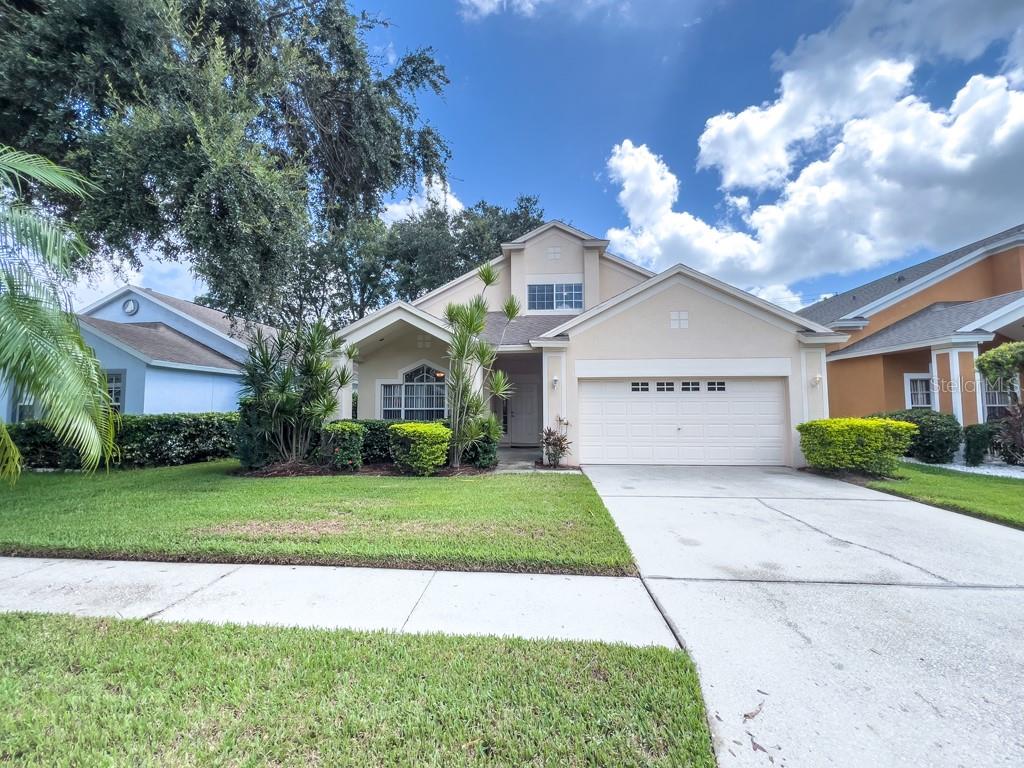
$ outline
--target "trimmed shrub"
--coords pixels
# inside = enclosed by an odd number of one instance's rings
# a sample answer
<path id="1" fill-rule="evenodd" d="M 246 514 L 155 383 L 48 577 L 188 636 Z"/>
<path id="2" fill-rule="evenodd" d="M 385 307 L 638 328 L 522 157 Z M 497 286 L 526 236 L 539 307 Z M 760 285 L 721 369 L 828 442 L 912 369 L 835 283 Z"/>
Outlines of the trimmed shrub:
<path id="1" fill-rule="evenodd" d="M 951 463 L 962 441 L 963 431 L 959 423 L 954 416 L 937 412 L 926 408 L 915 408 L 906 410 L 880 414 L 877 417 L 912 423 L 918 427 L 918 431 L 907 451 L 907 455 L 927 463 L 938 464 Z"/>
<path id="2" fill-rule="evenodd" d="M 328 463 L 336 469 L 350 471 L 357 471 L 362 465 L 362 453 L 365 428 L 361 425 L 352 421 L 338 421 L 325 426 L 321 434 L 319 454 L 323 463 Z"/>
<path id="3" fill-rule="evenodd" d="M 970 466 L 976 466 L 981 464 L 986 454 L 992 447 L 993 439 L 999 431 L 996 425 L 987 423 L 972 424 L 964 428 L 965 462 Z"/>
<path id="4" fill-rule="evenodd" d="M 570 453 L 572 443 L 564 433 L 551 427 L 545 427 L 542 433 L 542 446 L 544 458 L 547 465 L 554 468 L 558 467 L 563 457 Z"/>
<path id="5" fill-rule="evenodd" d="M 481 469 L 490 469 L 496 466 L 498 462 L 498 445 L 503 433 L 501 426 L 496 417 L 492 414 L 481 420 L 477 427 L 480 432 L 480 436 L 475 442 L 468 444 L 462 452 L 461 463 Z"/>
<path id="6" fill-rule="evenodd" d="M 917 430 L 916 426 L 908 422 L 877 418 L 837 418 L 812 421 L 799 424 L 797 428 L 801 436 L 801 448 L 808 463 L 813 467 L 828 471 L 852 471 L 875 475 L 892 475 L 899 466 L 899 459 L 906 451 Z"/>
<path id="7" fill-rule="evenodd" d="M 446 462 L 453 431 L 439 422 L 408 422 L 392 424 L 388 428 L 390 436 L 391 454 L 397 466 L 403 471 L 422 476 L 434 474 Z"/>
<path id="8" fill-rule="evenodd" d="M 993 439 L 993 446 L 1000 456 L 1007 464 L 1016 465 L 1024 464 L 1024 406 L 1014 403 L 1007 408 L 1007 415 L 994 425 L 998 429 Z"/>
<path id="9" fill-rule="evenodd" d="M 236 456 L 244 469 L 249 470 L 260 469 L 273 461 L 273 454 L 268 437 L 271 427 L 271 421 L 265 411 L 257 407 L 252 398 L 244 397 L 240 402 L 237 425 L 235 433 Z"/>
<path id="10" fill-rule="evenodd" d="M 392 461 L 391 451 L 390 434 L 388 429 L 391 424 L 402 423 L 397 421 L 389 421 L 377 419 L 364 419 L 353 422 L 364 427 L 362 458 L 363 463 L 370 464 L 388 463 Z"/>
<path id="11" fill-rule="evenodd" d="M 117 448 L 111 464 L 123 468 L 137 468 L 180 465 L 230 457 L 235 451 L 235 435 L 238 418 L 236 412 L 222 413 L 189 413 L 123 416 L 115 439 Z M 25 467 L 53 469 L 79 469 L 81 464 L 77 452 L 62 445 L 44 423 L 37 420 L 8 425 L 9 433 L 21 452 Z"/>

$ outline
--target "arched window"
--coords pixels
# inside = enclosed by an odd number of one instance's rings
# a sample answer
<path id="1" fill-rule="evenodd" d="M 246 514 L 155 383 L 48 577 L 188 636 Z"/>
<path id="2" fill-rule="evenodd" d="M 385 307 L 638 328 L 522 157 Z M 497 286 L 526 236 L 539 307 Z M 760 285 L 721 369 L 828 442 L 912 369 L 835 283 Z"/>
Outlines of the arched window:
<path id="1" fill-rule="evenodd" d="M 426 364 L 422 364 L 406 372 L 401 383 L 382 384 L 381 393 L 381 414 L 384 419 L 420 420 L 426 421 L 442 419 L 447 416 L 445 373 Z"/>

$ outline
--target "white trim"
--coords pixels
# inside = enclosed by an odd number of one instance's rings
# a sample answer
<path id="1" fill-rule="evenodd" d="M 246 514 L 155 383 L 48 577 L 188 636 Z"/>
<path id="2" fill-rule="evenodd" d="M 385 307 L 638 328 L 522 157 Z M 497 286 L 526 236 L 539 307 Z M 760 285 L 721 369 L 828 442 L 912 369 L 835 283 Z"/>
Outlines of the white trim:
<path id="1" fill-rule="evenodd" d="M 563 349 L 568 347 L 570 341 L 563 339 L 548 339 L 540 338 L 538 339 L 534 339 L 529 342 L 529 346 L 532 348 L 544 349 L 549 348 L 559 348 Z"/>
<path id="2" fill-rule="evenodd" d="M 937 348 L 931 348 L 931 360 L 930 369 L 932 380 L 932 389 L 934 394 L 932 410 L 936 412 L 940 412 L 940 398 L 938 372 L 938 364 L 937 360 L 938 352 Z"/>
<path id="3" fill-rule="evenodd" d="M 527 344 L 511 344 L 496 346 L 495 348 L 498 353 L 508 353 L 531 352 L 535 350 L 530 344 L 526 343 Z"/>
<path id="4" fill-rule="evenodd" d="M 543 234 L 552 229 L 558 229 L 583 241 L 586 247 L 607 247 L 609 241 L 596 238 L 559 220 L 550 220 L 510 242 L 501 243 L 501 249 L 518 249 L 522 247 L 529 241 Z"/>
<path id="5" fill-rule="evenodd" d="M 810 419 L 809 408 L 809 397 L 808 393 L 809 385 L 809 381 L 807 375 L 807 369 L 806 350 L 801 350 L 800 358 L 801 372 L 801 387 L 803 412 L 801 421 L 807 421 Z"/>
<path id="6" fill-rule="evenodd" d="M 961 383 L 959 360 L 959 350 L 952 348 L 948 350 L 950 363 L 951 395 L 953 415 L 960 424 L 963 425 L 963 394 L 960 387 Z"/>
<path id="7" fill-rule="evenodd" d="M 542 350 L 541 354 L 542 360 L 542 382 L 541 387 L 543 395 L 542 398 L 542 417 L 544 428 L 551 426 L 549 415 L 549 401 L 548 388 L 550 385 L 549 375 L 548 356 Z"/>
<path id="8" fill-rule="evenodd" d="M 1024 317 L 1024 298 L 1021 298 L 961 328 L 958 332 L 965 333 L 981 329 L 994 332 L 1007 325 Z"/>
<path id="9" fill-rule="evenodd" d="M 137 295 L 144 298 L 205 330 L 243 350 L 248 350 L 248 343 L 230 336 L 187 313 L 182 311 L 158 298 L 144 288 L 129 284 L 103 298 L 76 313 L 80 315 L 90 315 L 96 309 L 107 305 L 111 300 L 121 296 L 128 292 L 133 292 Z M 181 333 L 180 329 L 174 329 Z"/>
<path id="10" fill-rule="evenodd" d="M 606 250 L 599 255 L 603 258 L 609 258 L 611 266 L 620 268 L 624 271 L 630 271 L 638 273 L 647 278 L 655 276 L 655 272 L 639 265 Z"/>
<path id="11" fill-rule="evenodd" d="M 797 334 L 801 343 L 806 346 L 823 346 L 846 342 L 849 338 L 849 334 L 843 333 L 828 333 L 830 334 L 800 332 Z"/>
<path id="12" fill-rule="evenodd" d="M 410 306 L 417 306 L 468 280 L 476 276 L 479 269 L 479 266 L 472 270 L 422 295 L 410 302 Z M 503 253 L 487 262 L 491 266 L 501 267 L 506 257 Z M 382 311 L 387 308 L 382 308 Z"/>
<path id="13" fill-rule="evenodd" d="M 194 365 L 153 359 L 147 363 L 151 367 L 177 369 L 188 371 L 210 373 L 227 375 L 242 376 L 244 371 L 240 370 L 220 368 L 209 366 Z"/>
<path id="14" fill-rule="evenodd" d="M 382 385 L 399 385 L 403 387 L 400 391 L 400 419 L 404 417 L 405 407 L 404 394 L 404 375 L 410 371 L 424 365 L 444 373 L 445 377 L 444 383 L 447 384 L 447 379 L 450 373 L 448 369 L 426 358 L 422 358 L 413 363 L 404 366 L 397 371 L 397 378 L 387 379 L 375 379 L 375 386 L 376 418 L 383 419 L 383 406 Z M 445 392 L 444 418 L 448 417 L 447 386 Z"/>
<path id="15" fill-rule="evenodd" d="M 400 385 L 402 382 L 401 378 L 397 379 L 375 379 L 375 400 L 376 404 L 375 411 L 375 418 L 383 421 L 383 408 L 382 385 Z"/>
<path id="16" fill-rule="evenodd" d="M 828 355 L 828 360 L 832 361 L 885 354 L 925 348 L 940 348 L 944 349 L 974 343 L 991 341 L 995 336 L 991 333 L 976 333 L 974 334 L 960 334 L 952 336 L 918 341 L 866 350 L 848 352 L 844 350 L 838 350 Z"/>
<path id="17" fill-rule="evenodd" d="M 935 408 L 937 396 L 935 385 L 935 380 L 931 372 L 911 373 L 903 373 L 904 383 L 905 406 L 907 409 L 925 407 L 912 405 L 912 395 L 910 382 L 913 380 L 927 380 L 929 384 L 930 398 L 931 402 L 928 407 L 934 410 Z"/>
<path id="18" fill-rule="evenodd" d="M 551 338 L 574 328 L 582 331 L 601 315 L 616 308 L 621 312 L 642 300 L 641 295 L 663 284 L 668 288 L 668 280 L 678 277 L 691 283 L 691 288 L 711 290 L 709 294 L 720 300 L 724 298 L 733 300 L 733 306 L 747 311 L 758 310 L 763 319 L 773 318 L 800 329 L 829 334 L 834 333 L 831 329 L 810 321 L 757 297 L 683 265 L 678 264 L 657 275 L 624 291 L 586 311 L 580 315 L 542 334 L 540 338 Z"/>
<path id="19" fill-rule="evenodd" d="M 1024 233 L 1016 233 L 994 243 L 978 248 L 914 281 L 895 290 L 876 300 L 843 315 L 840 320 L 852 319 L 860 316 L 869 317 L 897 303 L 907 297 L 927 288 L 956 273 L 990 256 L 1018 245 L 1024 244 Z"/>
<path id="20" fill-rule="evenodd" d="M 836 330 L 861 330 L 869 325 L 869 321 L 866 319 L 839 319 L 828 324 L 831 329 Z"/>
<path id="21" fill-rule="evenodd" d="M 403 301 L 396 301 L 380 310 L 357 321 L 342 329 L 339 333 L 347 343 L 354 344 L 377 333 L 398 321 L 404 321 L 418 330 L 431 335 L 445 342 L 450 342 L 450 333 L 442 321 L 436 317 Z"/>
<path id="22" fill-rule="evenodd" d="M 586 360 L 576 360 L 575 373 L 576 378 L 651 378 L 660 376 L 667 377 L 789 377 L 792 372 L 792 358 L 676 358 L 654 359 Z"/>
<path id="23" fill-rule="evenodd" d="M 823 412 L 823 418 L 830 418 L 829 392 L 828 385 L 827 360 L 826 350 L 819 349 L 822 380 Z"/>

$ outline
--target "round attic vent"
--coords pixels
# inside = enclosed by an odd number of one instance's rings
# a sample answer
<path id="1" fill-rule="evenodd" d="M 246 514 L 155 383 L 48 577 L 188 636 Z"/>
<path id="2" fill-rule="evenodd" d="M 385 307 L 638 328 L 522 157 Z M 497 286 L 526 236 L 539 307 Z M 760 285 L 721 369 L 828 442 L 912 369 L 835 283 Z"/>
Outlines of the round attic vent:
<path id="1" fill-rule="evenodd" d="M 136 314 L 139 309 L 139 304 L 137 300 L 133 299 L 126 299 L 122 305 L 122 309 L 125 314 L 131 316 Z"/>

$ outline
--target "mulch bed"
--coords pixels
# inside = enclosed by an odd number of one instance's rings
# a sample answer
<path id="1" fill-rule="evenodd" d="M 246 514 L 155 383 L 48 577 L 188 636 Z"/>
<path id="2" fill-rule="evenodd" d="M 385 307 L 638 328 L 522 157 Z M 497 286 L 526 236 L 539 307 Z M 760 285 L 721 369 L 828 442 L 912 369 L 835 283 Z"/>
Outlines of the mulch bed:
<path id="1" fill-rule="evenodd" d="M 321 465 L 304 462 L 287 462 L 269 465 L 261 469 L 248 472 L 237 473 L 244 477 L 271 478 L 314 476 L 340 476 L 356 474 L 374 476 L 410 476 L 397 468 L 394 464 L 388 463 L 364 465 L 355 472 L 338 470 L 328 465 Z M 450 477 L 469 476 L 494 473 L 494 469 L 481 469 L 469 466 L 464 466 L 459 468 L 445 467 L 436 473 L 434 477 Z"/>
<path id="2" fill-rule="evenodd" d="M 572 467 L 564 465 L 560 465 L 556 467 L 553 467 L 539 459 L 535 461 L 534 466 L 537 469 L 553 471 L 570 471 L 574 472 L 580 470 L 576 467 Z"/>

